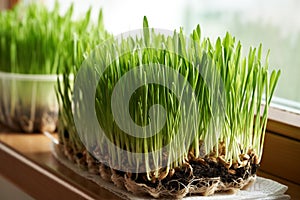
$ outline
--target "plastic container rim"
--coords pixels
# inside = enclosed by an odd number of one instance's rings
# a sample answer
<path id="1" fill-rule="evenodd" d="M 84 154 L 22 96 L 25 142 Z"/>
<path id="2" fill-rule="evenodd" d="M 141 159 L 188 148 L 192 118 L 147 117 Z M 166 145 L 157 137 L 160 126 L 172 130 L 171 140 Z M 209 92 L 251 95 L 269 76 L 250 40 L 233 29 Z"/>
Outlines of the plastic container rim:
<path id="1" fill-rule="evenodd" d="M 62 75 L 52 74 L 25 74 L 13 73 L 0 71 L 0 79 L 9 79 L 20 80 L 37 81 L 57 81 L 57 79 L 58 77 L 61 81 L 63 77 Z M 73 74 L 72 74 L 69 76 L 71 81 L 72 79 L 73 81 L 74 77 Z"/>

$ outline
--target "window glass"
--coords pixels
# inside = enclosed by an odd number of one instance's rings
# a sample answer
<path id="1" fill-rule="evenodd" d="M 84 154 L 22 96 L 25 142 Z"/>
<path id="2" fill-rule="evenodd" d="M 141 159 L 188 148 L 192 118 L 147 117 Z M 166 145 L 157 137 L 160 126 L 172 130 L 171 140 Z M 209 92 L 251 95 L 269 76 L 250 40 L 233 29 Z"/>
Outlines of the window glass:
<path id="1" fill-rule="evenodd" d="M 206 36 L 216 37 L 222 35 L 227 31 L 233 34 L 236 38 L 242 42 L 245 56 L 250 46 L 257 46 L 262 42 L 265 56 L 269 48 L 270 50 L 270 70 L 275 69 L 281 69 L 282 73 L 275 94 L 273 101 L 278 106 L 285 107 L 287 106 L 294 109 L 300 109 L 300 19 L 300 1 L 294 0 L 234 0 L 224 1 L 218 0 L 204 1 L 206 0 L 198 1 L 188 1 L 186 5 L 185 24 L 190 30 L 197 22 L 201 24 Z"/>

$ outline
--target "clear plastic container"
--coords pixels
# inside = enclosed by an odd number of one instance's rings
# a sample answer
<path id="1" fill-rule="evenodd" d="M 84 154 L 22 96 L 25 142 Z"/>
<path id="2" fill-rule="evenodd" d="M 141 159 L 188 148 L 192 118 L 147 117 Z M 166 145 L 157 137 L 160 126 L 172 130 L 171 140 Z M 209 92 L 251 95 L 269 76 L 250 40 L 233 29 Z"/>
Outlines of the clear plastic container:
<path id="1" fill-rule="evenodd" d="M 58 103 L 56 98 L 55 87 L 57 83 L 57 75 L 41 75 L 23 74 L 19 74 L 0 72 L 0 122 L 5 125 L 16 131 L 29 132 L 55 131 L 58 117 Z"/>

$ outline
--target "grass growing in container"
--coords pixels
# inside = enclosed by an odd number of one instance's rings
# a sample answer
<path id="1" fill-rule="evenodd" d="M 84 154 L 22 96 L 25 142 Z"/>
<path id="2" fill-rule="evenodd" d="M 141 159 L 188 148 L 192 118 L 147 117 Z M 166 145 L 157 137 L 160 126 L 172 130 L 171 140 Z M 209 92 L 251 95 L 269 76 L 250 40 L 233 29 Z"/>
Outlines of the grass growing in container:
<path id="1" fill-rule="evenodd" d="M 0 12 L 0 80 L 0 117 L 1 123 L 5 124 L 16 130 L 28 132 L 39 131 L 54 131 L 56 128 L 58 109 L 58 104 L 56 100 L 55 87 L 57 80 L 57 74 L 60 75 L 64 72 L 65 68 L 72 68 L 75 63 L 74 44 L 79 36 L 82 40 L 99 41 L 95 39 L 101 37 L 104 30 L 102 19 L 102 11 L 100 11 L 98 20 L 95 24 L 91 19 L 91 9 L 84 13 L 80 19 L 73 20 L 73 4 L 62 16 L 59 11 L 59 5 L 57 2 L 53 10 L 49 10 L 41 4 L 36 4 L 32 3 L 27 5 L 20 4 L 11 10 Z"/>
<path id="2" fill-rule="evenodd" d="M 136 194 L 146 193 L 156 197 L 182 197 L 189 193 L 209 195 L 217 191 L 233 190 L 242 188 L 254 179 L 262 155 L 268 110 L 280 73 L 275 71 L 268 73 L 268 56 L 265 62 L 262 61 L 262 46 L 250 49 L 247 58 L 241 55 L 242 45 L 228 33 L 223 39 L 218 38 L 214 45 L 207 37 L 202 39 L 199 25 L 190 36 L 185 37 L 182 30 L 168 35 L 149 29 L 147 19 L 144 17 L 144 27 L 141 34 L 118 38 L 113 38 L 101 44 L 92 51 L 82 65 L 75 70 L 76 80 L 73 90 L 67 75 L 64 77 L 64 82 L 59 88 L 58 96 L 63 106 L 60 118 L 62 122 L 59 131 L 60 142 L 66 155 L 72 160 L 86 166 L 93 173 L 100 173 L 101 177 Z M 95 119 L 92 118 L 95 111 Z"/>
<path id="3" fill-rule="evenodd" d="M 82 19 L 76 20 L 72 20 L 73 12 L 73 5 L 68 9 L 64 15 L 59 14 L 59 4 L 56 2 L 54 9 L 50 11 L 42 5 L 31 3 L 33 4 L 25 5 L 21 4 L 17 6 L 12 10 L 4 11 L 0 13 L 0 22 L 1 26 L 0 35 L 0 71 L 25 74 L 51 74 L 62 73 L 63 69 L 73 65 L 72 52 L 73 52 L 72 45 L 74 34 L 80 35 L 92 31 L 96 28 L 90 19 L 91 9 L 86 13 Z M 102 24 L 97 25 L 102 26 Z"/>

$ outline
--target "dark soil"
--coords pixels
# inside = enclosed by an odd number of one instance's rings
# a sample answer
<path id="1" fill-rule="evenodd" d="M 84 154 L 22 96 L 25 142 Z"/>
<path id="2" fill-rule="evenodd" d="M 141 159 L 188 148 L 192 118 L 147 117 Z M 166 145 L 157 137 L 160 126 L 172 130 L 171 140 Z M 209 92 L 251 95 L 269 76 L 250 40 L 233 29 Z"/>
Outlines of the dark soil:
<path id="1" fill-rule="evenodd" d="M 146 174 L 139 174 L 137 179 L 135 181 L 138 183 L 143 183 L 152 188 L 157 188 L 161 184 L 165 189 L 178 191 L 183 189 L 190 184 L 192 179 L 194 185 L 198 185 L 197 180 L 201 180 L 204 178 L 220 178 L 221 182 L 228 184 L 234 184 L 238 183 L 238 180 L 242 178 L 244 181 L 250 177 L 255 175 L 258 168 L 260 164 L 251 163 L 251 159 L 246 166 L 237 168 L 231 167 L 228 169 L 222 164 L 218 162 L 214 162 L 211 158 L 204 158 L 205 163 L 201 163 L 194 161 L 190 161 L 190 163 L 180 168 L 176 168 L 175 172 L 172 176 L 168 176 L 164 179 L 160 181 L 157 181 L 154 183 L 145 179 Z M 135 177 L 134 173 L 131 177 Z"/>
<path id="2" fill-rule="evenodd" d="M 37 107 L 34 116 L 31 117 L 31 113 L 30 108 L 16 108 L 14 114 L 12 115 L 9 113 L 4 113 L 4 109 L 2 109 L 3 113 L 2 112 L 3 118 L 0 119 L 5 121 L 1 122 L 3 123 L 10 127 L 13 131 L 32 132 L 41 132 L 46 131 L 53 132 L 56 130 L 58 117 L 58 112 L 55 110 L 50 110 L 50 108 L 41 107 Z"/>

